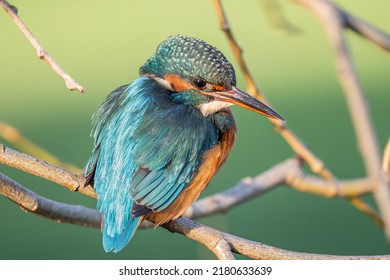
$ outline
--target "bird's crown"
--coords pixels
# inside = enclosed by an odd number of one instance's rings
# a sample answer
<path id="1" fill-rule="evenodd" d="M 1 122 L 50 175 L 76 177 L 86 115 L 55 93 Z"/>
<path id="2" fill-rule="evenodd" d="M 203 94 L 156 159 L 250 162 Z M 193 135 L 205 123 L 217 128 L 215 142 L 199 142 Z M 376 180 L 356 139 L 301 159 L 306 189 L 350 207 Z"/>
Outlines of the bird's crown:
<path id="1" fill-rule="evenodd" d="M 226 58 L 221 51 L 216 48 L 197 38 L 180 35 L 170 37 L 159 45 L 155 53 L 140 69 L 140 75 L 154 75 L 161 78 L 168 74 L 173 74 L 181 77 L 185 79 L 195 78 L 199 78 L 211 84 L 215 84 L 224 85 L 229 87 L 236 84 L 236 79 L 234 69 L 232 65 Z"/>

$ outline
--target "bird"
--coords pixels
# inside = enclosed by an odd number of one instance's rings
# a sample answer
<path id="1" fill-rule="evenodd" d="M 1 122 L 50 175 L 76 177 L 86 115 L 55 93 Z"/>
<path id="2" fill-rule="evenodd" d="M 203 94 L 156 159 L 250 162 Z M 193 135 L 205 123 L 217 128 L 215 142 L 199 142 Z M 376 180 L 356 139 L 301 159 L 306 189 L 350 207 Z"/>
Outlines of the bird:
<path id="1" fill-rule="evenodd" d="M 237 88 L 235 70 L 222 52 L 215 47 L 198 38 L 182 35 L 174 35 L 159 44 L 155 52 L 139 69 L 139 77 L 129 84 L 121 86 L 109 94 L 94 114 L 91 136 L 94 140 L 94 146 L 89 160 L 84 170 L 85 186 L 91 185 L 97 195 L 97 208 L 102 215 L 102 239 L 103 247 L 106 252 L 119 252 L 127 245 L 140 223 L 145 219 L 154 223 L 155 227 L 180 217 L 191 204 L 196 200 L 225 161 L 231 151 L 235 140 L 236 126 L 230 107 L 234 104 L 271 118 L 284 120 L 278 113 L 260 101 Z"/>

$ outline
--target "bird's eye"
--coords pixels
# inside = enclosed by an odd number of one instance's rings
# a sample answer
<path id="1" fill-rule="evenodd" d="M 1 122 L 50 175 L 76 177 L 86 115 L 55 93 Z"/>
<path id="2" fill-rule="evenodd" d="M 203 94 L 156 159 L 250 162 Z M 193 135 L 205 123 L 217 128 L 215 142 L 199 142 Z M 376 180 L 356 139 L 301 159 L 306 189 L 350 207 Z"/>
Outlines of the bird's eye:
<path id="1" fill-rule="evenodd" d="M 196 87 L 200 89 L 204 88 L 206 85 L 207 84 L 205 80 L 198 78 L 196 80 L 195 78 L 193 82 Z"/>

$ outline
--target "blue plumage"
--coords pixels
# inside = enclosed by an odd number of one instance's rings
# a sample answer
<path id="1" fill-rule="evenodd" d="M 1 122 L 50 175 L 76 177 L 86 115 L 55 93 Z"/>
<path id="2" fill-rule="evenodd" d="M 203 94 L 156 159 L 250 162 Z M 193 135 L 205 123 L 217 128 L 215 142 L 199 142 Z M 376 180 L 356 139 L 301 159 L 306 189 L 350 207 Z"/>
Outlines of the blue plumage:
<path id="1" fill-rule="evenodd" d="M 196 108 L 173 102 L 169 97 L 168 90 L 163 89 L 156 81 L 147 77 L 140 77 L 130 85 L 122 87 L 110 94 L 107 99 L 99 108 L 94 117 L 94 126 L 92 134 L 95 138 L 95 148 L 85 171 L 86 175 L 94 173 L 93 181 L 95 190 L 98 196 L 98 208 L 104 217 L 103 238 L 105 251 L 117 251 L 123 248 L 131 237 L 139 222 L 139 217 L 132 217 L 131 210 L 135 201 L 151 210 L 160 211 L 166 208 L 178 195 L 191 180 L 196 169 L 199 165 L 202 154 L 216 143 L 218 139 L 218 129 L 210 119 L 204 118 Z M 145 215 L 145 208 L 141 213 Z"/>
<path id="2" fill-rule="evenodd" d="M 92 184 L 98 197 L 97 209 L 103 214 L 103 246 L 106 251 L 118 252 L 129 242 L 139 224 L 146 217 L 158 225 L 179 217 L 198 197 L 226 159 L 234 143 L 236 128 L 229 106 L 236 104 L 273 118 L 281 118 L 278 114 L 264 104 L 236 88 L 236 77 L 232 66 L 221 52 L 199 39 L 183 36 L 173 36 L 160 44 L 156 52 L 140 69 L 141 77 L 130 84 L 122 86 L 112 92 L 100 106 L 93 118 L 94 149 L 85 170 L 86 184 Z"/>

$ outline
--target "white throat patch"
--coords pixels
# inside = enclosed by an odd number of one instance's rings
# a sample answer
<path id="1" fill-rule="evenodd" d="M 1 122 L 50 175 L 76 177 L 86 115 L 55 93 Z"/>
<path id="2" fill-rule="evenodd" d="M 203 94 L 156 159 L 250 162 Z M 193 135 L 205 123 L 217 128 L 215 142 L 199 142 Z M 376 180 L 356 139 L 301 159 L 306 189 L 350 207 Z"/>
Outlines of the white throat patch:
<path id="1" fill-rule="evenodd" d="M 234 104 L 231 103 L 217 100 L 215 100 L 208 103 L 201 104 L 196 106 L 201 112 L 203 115 L 204 116 L 206 117 L 221 110 L 230 106 Z"/>

